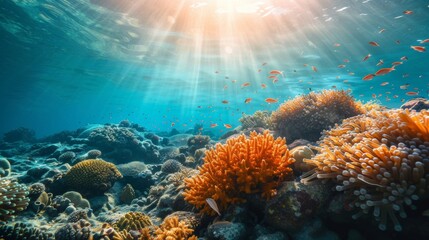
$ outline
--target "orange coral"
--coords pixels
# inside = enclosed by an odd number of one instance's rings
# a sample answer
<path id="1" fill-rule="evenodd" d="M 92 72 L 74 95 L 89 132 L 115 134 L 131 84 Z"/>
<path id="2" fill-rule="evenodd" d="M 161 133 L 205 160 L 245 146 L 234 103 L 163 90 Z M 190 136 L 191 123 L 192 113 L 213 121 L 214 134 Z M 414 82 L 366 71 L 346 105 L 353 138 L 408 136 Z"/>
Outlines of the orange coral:
<path id="1" fill-rule="evenodd" d="M 156 235 L 155 240 L 195 240 L 198 238 L 195 236 L 191 236 L 194 230 L 188 227 L 184 221 L 179 221 L 179 218 L 176 216 L 172 217 L 167 217 L 160 226 L 160 227 L 156 229 L 155 233 Z"/>
<path id="2" fill-rule="evenodd" d="M 336 124 L 349 117 L 355 116 L 366 112 L 366 108 L 361 105 L 363 104 L 357 104 L 347 91 L 325 90 L 319 93 L 311 92 L 311 94 L 299 96 L 282 104 L 271 116 L 272 123 L 274 128 L 281 136 L 285 137 L 290 142 L 300 138 L 312 141 L 317 141 L 321 135 L 321 132 L 328 129 Z"/>
<path id="3" fill-rule="evenodd" d="M 316 178 L 323 179 L 331 179 L 337 182 L 336 190 L 345 192 L 349 198 L 351 208 L 360 209 L 352 218 L 357 218 L 373 209 L 373 214 L 379 222 L 379 228 L 383 230 L 387 227 L 387 216 L 393 221 L 395 230 L 400 231 L 402 228 L 396 216 L 398 214 L 402 219 L 406 217 L 406 207 L 415 208 L 413 202 L 428 194 L 429 186 L 428 170 L 429 166 L 429 112 L 425 110 L 417 113 L 401 110 L 380 111 L 382 112 L 372 111 L 365 115 L 358 116 L 345 120 L 343 124 L 325 133 L 326 137 L 322 140 L 320 153 L 306 162 L 317 167 L 308 173 L 303 179 L 304 183 Z"/>
<path id="4" fill-rule="evenodd" d="M 267 130 L 262 134 L 251 132 L 249 139 L 243 134 L 235 138 L 228 139 L 226 144 L 217 144 L 215 148 L 207 151 L 204 159 L 204 163 L 199 169 L 200 173 L 193 177 L 184 180 L 187 187 L 184 193 L 185 200 L 199 208 L 203 212 L 213 215 L 215 212 L 210 208 L 206 202 L 206 198 L 212 198 L 217 202 L 218 206 L 221 211 L 225 209 L 231 204 L 245 201 L 245 194 L 262 193 L 262 196 L 268 198 L 274 195 L 280 182 L 284 180 L 290 175 L 292 171 L 289 165 L 295 161 L 291 156 L 286 145 L 286 141 L 283 137 L 275 139 Z"/>

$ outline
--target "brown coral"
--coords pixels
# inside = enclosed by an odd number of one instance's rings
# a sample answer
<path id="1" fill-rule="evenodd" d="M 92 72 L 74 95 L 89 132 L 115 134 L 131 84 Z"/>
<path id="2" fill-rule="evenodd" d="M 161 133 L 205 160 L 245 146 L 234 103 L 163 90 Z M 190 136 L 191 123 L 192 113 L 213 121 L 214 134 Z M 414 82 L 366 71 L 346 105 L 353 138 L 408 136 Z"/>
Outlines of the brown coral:
<path id="1" fill-rule="evenodd" d="M 311 141 L 317 141 L 321 135 L 321 132 L 328 129 L 336 124 L 349 117 L 355 116 L 366 112 L 365 108 L 355 102 L 353 98 L 345 91 L 329 90 L 325 90 L 319 93 L 312 92 L 307 95 L 299 96 L 282 104 L 271 116 L 273 126 L 276 131 L 290 142 L 292 142 L 297 139 L 305 139 Z"/>
<path id="2" fill-rule="evenodd" d="M 122 177 L 121 173 L 118 170 L 114 164 L 105 161 L 100 159 L 89 159 L 81 162 L 75 165 L 67 172 L 63 178 L 66 185 L 70 188 L 84 194 L 87 193 L 102 193 L 106 191 L 111 188 L 114 182 Z"/>
<path id="3" fill-rule="evenodd" d="M 225 209 L 231 204 L 245 201 L 245 194 L 262 193 L 262 196 L 268 198 L 272 196 L 276 193 L 276 187 L 291 174 L 292 169 L 288 166 L 295 161 L 291 157 L 287 148 L 285 139 L 279 138 L 275 139 L 267 130 L 262 135 L 252 131 L 249 138 L 242 134 L 235 138 L 228 139 L 226 144 L 217 144 L 215 149 L 208 150 L 204 159 L 204 163 L 199 169 L 200 173 L 194 177 L 186 179 L 185 182 L 187 188 L 184 193 L 185 200 L 194 205 L 204 213 L 215 214 L 206 202 L 206 198 L 211 198 L 216 201 L 221 211 Z"/>
<path id="4" fill-rule="evenodd" d="M 403 218 L 407 217 L 406 208 L 415 208 L 414 202 L 423 197 L 428 195 L 429 185 L 429 112 L 423 109 L 420 113 L 400 110 L 381 111 L 372 111 L 365 115 L 358 116 L 345 120 L 343 124 L 326 133 L 326 137 L 322 141 L 320 145 L 320 153 L 306 162 L 317 167 L 303 178 L 304 183 L 316 178 L 323 179 L 331 179 L 337 182 L 336 190 L 345 192 L 349 198 L 349 207 L 361 210 L 352 217 L 357 218 L 372 211 L 372 213 L 379 222 L 379 228 L 383 230 L 387 228 L 386 224 L 388 216 L 393 222 L 395 230 L 400 231 L 402 228 L 396 216 Z"/>
<path id="5" fill-rule="evenodd" d="M 128 212 L 126 214 L 113 224 L 113 228 L 117 231 L 128 230 L 126 231 L 135 230 L 140 230 L 148 226 L 149 226 L 153 225 L 150 219 L 150 217 L 142 213 L 138 212 Z"/>
<path id="6" fill-rule="evenodd" d="M 24 185 L 17 183 L 16 179 L 0 179 L 0 221 L 6 221 L 18 212 L 26 209 L 29 203 L 29 198 L 27 197 L 29 193 L 28 188 Z"/>

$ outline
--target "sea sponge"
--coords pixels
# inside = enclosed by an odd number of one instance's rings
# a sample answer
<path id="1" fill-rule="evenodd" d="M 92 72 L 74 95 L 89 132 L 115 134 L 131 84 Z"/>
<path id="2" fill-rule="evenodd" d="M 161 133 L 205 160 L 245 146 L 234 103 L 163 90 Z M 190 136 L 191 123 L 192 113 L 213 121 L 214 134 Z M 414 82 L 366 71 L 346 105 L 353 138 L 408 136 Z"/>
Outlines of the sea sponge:
<path id="1" fill-rule="evenodd" d="M 27 197 L 29 193 L 28 189 L 25 185 L 17 183 L 16 179 L 0 179 L 0 221 L 6 221 L 18 212 L 26 209 L 29 204 L 29 198 Z"/>
<path id="2" fill-rule="evenodd" d="M 11 225 L 7 225 L 1 221 L 0 226 L 0 239 L 11 240 L 35 239 L 40 240 L 54 240 L 54 238 L 53 234 L 47 233 L 45 233 L 41 230 L 35 227 L 30 224 L 24 223 L 15 223 L 12 227 Z M 59 239 L 61 238 L 57 238 L 55 239 Z"/>
<path id="3" fill-rule="evenodd" d="M 30 185 L 28 189 L 29 191 L 29 196 L 38 198 L 37 197 L 44 192 L 45 192 L 46 188 L 44 184 L 42 183 L 35 183 L 31 185 Z"/>
<path id="4" fill-rule="evenodd" d="M 168 240 L 172 239 L 179 240 L 196 240 L 197 238 L 198 237 L 192 235 L 192 234 L 194 230 L 188 227 L 184 221 L 179 221 L 179 218 L 176 216 L 172 216 L 174 217 L 169 217 L 165 218 L 162 224 L 156 229 L 155 233 L 156 235 L 155 240 Z"/>
<path id="5" fill-rule="evenodd" d="M 111 188 L 115 181 L 123 177 L 114 164 L 105 161 L 100 159 L 89 159 L 81 162 L 75 165 L 67 172 L 63 178 L 65 183 L 70 189 L 78 191 L 83 194 L 92 193 L 102 193 L 106 191 Z"/>
<path id="6" fill-rule="evenodd" d="M 139 212 L 129 212 L 119 219 L 113 224 L 113 228 L 117 231 L 128 230 L 126 231 L 135 230 L 140 230 L 146 227 L 153 225 L 151 221 L 149 216 Z"/>
<path id="7" fill-rule="evenodd" d="M 379 228 L 385 231 L 388 217 L 393 221 L 395 231 L 401 231 L 402 228 L 396 216 L 403 218 L 407 216 L 406 212 L 408 208 L 414 209 L 416 201 L 428 195 L 429 185 L 429 111 L 413 112 L 401 110 L 391 110 L 387 111 L 372 111 L 367 114 L 354 117 L 343 121 L 341 125 L 325 133 L 326 137 L 321 140 L 319 153 L 311 159 L 304 161 L 315 166 L 315 169 L 306 174 L 301 181 L 305 183 L 314 179 L 331 179 L 337 183 L 336 190 L 345 193 L 348 199 L 350 208 L 360 210 L 352 218 L 356 218 L 371 212 L 379 223 Z"/>
<path id="8" fill-rule="evenodd" d="M 312 92 L 307 95 L 299 96 L 291 100 L 284 102 L 271 116 L 273 127 L 279 135 L 285 137 L 290 143 L 297 139 L 305 139 L 311 141 L 316 141 L 320 138 L 322 130 L 326 130 L 345 119 L 354 116 L 361 114 L 366 112 L 362 106 L 357 104 L 347 91 L 325 90 L 319 93 Z"/>
<path id="9" fill-rule="evenodd" d="M 280 183 L 290 176 L 292 169 L 288 166 L 295 161 L 291 156 L 287 147 L 285 139 L 281 138 L 274 139 L 267 129 L 262 135 L 251 131 L 249 139 L 243 134 L 235 138 L 228 139 L 225 144 L 218 143 L 215 148 L 207 151 L 204 159 L 204 163 L 199 169 L 200 173 L 193 177 L 184 180 L 187 188 L 184 192 L 185 200 L 192 204 L 205 213 L 214 215 L 215 213 L 206 202 L 206 198 L 211 198 L 216 201 L 220 211 L 224 210 L 231 204 L 247 201 L 242 197 L 248 194 L 261 193 L 263 197 L 269 198 L 276 194 L 276 189 Z"/>

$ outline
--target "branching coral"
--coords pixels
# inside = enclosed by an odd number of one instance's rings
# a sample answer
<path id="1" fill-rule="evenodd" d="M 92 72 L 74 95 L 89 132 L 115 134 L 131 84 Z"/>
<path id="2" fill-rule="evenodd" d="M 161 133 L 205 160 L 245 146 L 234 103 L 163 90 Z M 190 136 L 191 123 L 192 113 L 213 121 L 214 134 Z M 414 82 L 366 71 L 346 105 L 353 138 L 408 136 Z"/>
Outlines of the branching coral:
<path id="1" fill-rule="evenodd" d="M 75 165 L 68 171 L 64 177 L 64 181 L 67 186 L 74 190 L 79 190 L 80 193 L 101 193 L 111 188 L 114 182 L 122 177 L 121 173 L 118 170 L 114 164 L 98 159 L 92 159 L 83 161 Z"/>
<path id="2" fill-rule="evenodd" d="M 284 103 L 273 113 L 271 117 L 274 129 L 282 136 L 290 142 L 300 138 L 312 141 L 317 141 L 321 135 L 321 132 L 330 128 L 344 119 L 361 114 L 366 112 L 365 108 L 361 106 L 363 104 L 357 104 L 351 96 L 345 91 L 325 90 L 319 93 L 311 92 L 310 94 L 297 97 Z"/>
<path id="3" fill-rule="evenodd" d="M 24 185 L 17 183 L 15 179 L 0 179 L 0 221 L 6 221 L 18 212 L 26 209 L 29 203 L 29 198 L 27 197 L 29 193 L 28 188 Z"/>
<path id="4" fill-rule="evenodd" d="M 290 155 L 286 145 L 285 139 L 279 138 L 275 139 L 267 130 L 263 134 L 251 133 L 248 139 L 243 134 L 235 138 L 228 139 L 226 144 L 217 144 L 215 148 L 207 151 L 204 160 L 205 163 L 199 168 L 200 173 L 192 178 L 185 179 L 185 183 L 187 188 L 184 193 L 185 200 L 194 205 L 204 213 L 215 214 L 206 202 L 206 198 L 211 198 L 216 201 L 221 211 L 227 208 L 228 205 L 245 201 L 245 194 L 262 193 L 262 196 L 268 198 L 274 195 L 280 182 L 290 175 L 292 170 L 289 166 L 295 161 Z"/>
<path id="5" fill-rule="evenodd" d="M 309 172 L 306 177 L 302 179 L 304 183 L 316 178 L 323 179 L 332 179 L 337 182 L 336 190 L 345 192 L 349 198 L 351 208 L 355 208 L 361 210 L 352 217 L 357 218 L 372 211 L 382 230 L 386 229 L 387 217 L 393 221 L 395 230 L 400 231 L 402 228 L 396 216 L 406 217 L 406 208 L 415 208 L 414 202 L 424 196 L 428 195 L 429 185 L 429 112 L 425 110 L 418 113 L 400 110 L 391 110 L 389 111 L 372 111 L 365 115 L 358 116 L 345 120 L 343 124 L 325 133 L 326 137 L 321 141 L 319 154 L 306 162 L 315 166 L 314 170 Z"/>
<path id="6" fill-rule="evenodd" d="M 189 228 L 184 221 L 179 221 L 179 219 L 176 215 L 175 217 L 169 217 L 165 219 L 164 220 L 162 224 L 156 229 L 155 233 L 156 235 L 155 240 L 197 240 L 196 236 L 191 236 L 193 232 L 193 229 Z"/>

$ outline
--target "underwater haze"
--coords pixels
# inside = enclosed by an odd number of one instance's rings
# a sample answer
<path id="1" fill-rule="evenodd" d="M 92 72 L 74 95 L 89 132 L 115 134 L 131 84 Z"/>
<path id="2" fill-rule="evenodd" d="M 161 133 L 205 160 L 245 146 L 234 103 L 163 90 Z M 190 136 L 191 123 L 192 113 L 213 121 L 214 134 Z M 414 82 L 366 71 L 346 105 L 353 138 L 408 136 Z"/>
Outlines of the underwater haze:
<path id="1" fill-rule="evenodd" d="M 198 123 L 219 135 L 226 132 L 225 123 L 237 127 L 242 114 L 251 114 L 258 110 L 275 110 L 283 102 L 296 96 L 326 89 L 338 89 L 349 90 L 352 96 L 361 101 L 375 101 L 390 108 L 399 108 L 403 102 L 416 97 L 427 97 L 429 86 L 429 57 L 425 47 L 429 47 L 429 2 L 425 0 L 257 0 L 202 0 L 0 0 L 0 135 L 18 127 L 33 128 L 39 138 L 64 130 L 70 130 L 96 123 L 115 123 L 127 119 L 154 131 L 170 131 L 173 127 L 183 132 Z"/>

